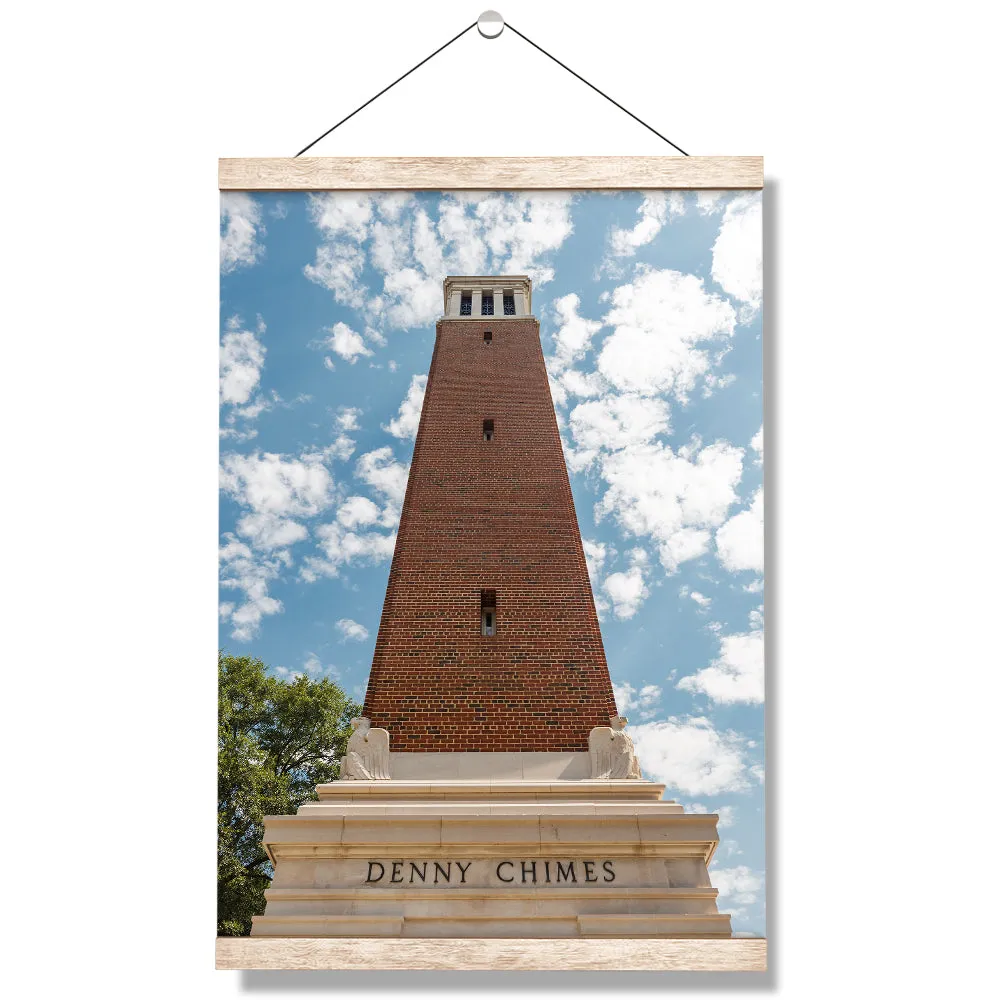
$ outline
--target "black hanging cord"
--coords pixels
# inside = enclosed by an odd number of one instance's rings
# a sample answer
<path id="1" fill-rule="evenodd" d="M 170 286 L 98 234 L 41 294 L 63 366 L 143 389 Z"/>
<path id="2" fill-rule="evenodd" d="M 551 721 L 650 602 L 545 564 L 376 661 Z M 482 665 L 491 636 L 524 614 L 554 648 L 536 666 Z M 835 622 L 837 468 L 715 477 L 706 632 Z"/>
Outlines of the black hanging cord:
<path id="1" fill-rule="evenodd" d="M 504 22 L 504 26 L 512 31 L 539 51 L 548 57 L 610 102 L 670 145 L 684 156 L 690 156 L 686 152 L 659 132 L 581 76 L 523 34 L 515 28 L 508 22 Z"/>
<path id="2" fill-rule="evenodd" d="M 300 156 L 307 151 L 341 125 L 365 108 L 432 58 L 442 51 L 467 32 L 476 27 L 478 22 L 474 22 L 451 39 L 378 93 L 329 129 L 298 152 L 295 157 Z"/>
<path id="3" fill-rule="evenodd" d="M 509 29 L 532 46 L 589 87 L 671 146 L 684 156 L 690 155 L 643 120 L 638 117 L 538 45 L 507 22 L 504 22 L 504 27 Z M 295 154 L 295 158 L 302 155 L 337 128 L 372 103 L 381 96 L 477 25 L 478 21 L 470 25 L 405 73 Z"/>

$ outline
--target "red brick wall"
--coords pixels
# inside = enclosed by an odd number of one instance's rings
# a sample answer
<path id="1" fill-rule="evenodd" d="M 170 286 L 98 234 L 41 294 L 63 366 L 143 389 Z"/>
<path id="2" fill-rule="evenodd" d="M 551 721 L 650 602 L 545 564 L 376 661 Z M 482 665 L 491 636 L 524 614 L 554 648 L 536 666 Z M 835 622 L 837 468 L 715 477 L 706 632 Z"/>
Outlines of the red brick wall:
<path id="1" fill-rule="evenodd" d="M 606 725 L 615 705 L 541 351 L 537 320 L 493 318 L 489 321 L 440 320 L 364 708 L 374 726 L 387 728 L 396 751 L 582 751 L 592 726 Z M 497 629 L 494 637 L 481 636 L 480 603 L 483 588 L 497 591 Z M 494 420 L 494 440 L 483 441 L 483 419 Z M 494 331 L 491 345 L 482 340 L 486 329 Z"/>

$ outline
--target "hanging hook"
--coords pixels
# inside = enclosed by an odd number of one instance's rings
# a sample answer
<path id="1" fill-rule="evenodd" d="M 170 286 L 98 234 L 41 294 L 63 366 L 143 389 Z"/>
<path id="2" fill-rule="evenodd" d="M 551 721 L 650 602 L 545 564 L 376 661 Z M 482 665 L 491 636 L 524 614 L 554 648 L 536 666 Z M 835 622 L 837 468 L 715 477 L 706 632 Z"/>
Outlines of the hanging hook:
<path id="1" fill-rule="evenodd" d="M 481 36 L 488 39 L 497 38 L 502 32 L 505 25 L 503 17 L 497 12 L 492 10 L 487 10 L 480 15 L 477 21 L 477 27 Z"/>

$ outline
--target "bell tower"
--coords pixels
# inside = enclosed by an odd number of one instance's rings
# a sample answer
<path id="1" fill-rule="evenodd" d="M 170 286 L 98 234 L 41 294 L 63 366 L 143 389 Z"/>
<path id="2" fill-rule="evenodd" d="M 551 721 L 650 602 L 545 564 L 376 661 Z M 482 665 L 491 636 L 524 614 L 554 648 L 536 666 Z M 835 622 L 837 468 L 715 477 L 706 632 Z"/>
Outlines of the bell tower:
<path id="1" fill-rule="evenodd" d="M 589 732 L 617 714 L 541 348 L 538 321 L 531 313 L 531 282 L 526 276 L 449 278 L 444 281 L 444 314 L 439 323 L 365 702 L 364 715 L 389 732 L 394 750 L 432 752 L 587 751 Z"/>
<path id="2" fill-rule="evenodd" d="M 296 815 L 265 818 L 264 846 L 275 869 L 264 915 L 253 918 L 253 937 L 580 938 L 729 938 L 730 917 L 719 913 L 707 866 L 718 844 L 717 815 L 685 814 L 680 804 L 662 799 L 666 786 L 643 778 L 624 720 L 617 713 L 540 344 L 529 279 L 524 276 L 448 277 L 364 707 L 340 764 L 340 780 L 317 787 L 318 801 L 303 804 Z"/>

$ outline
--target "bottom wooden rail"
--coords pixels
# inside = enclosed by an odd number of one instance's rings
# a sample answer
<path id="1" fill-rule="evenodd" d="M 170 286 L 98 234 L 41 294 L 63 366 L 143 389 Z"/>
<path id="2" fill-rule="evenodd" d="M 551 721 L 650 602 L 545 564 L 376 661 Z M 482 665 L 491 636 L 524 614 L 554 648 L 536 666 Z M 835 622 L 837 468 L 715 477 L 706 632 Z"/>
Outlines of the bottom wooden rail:
<path id="1" fill-rule="evenodd" d="M 226 970 L 472 970 L 767 971 L 767 941 L 761 938 L 705 939 L 617 939 L 607 938 L 553 939 L 453 938 L 310 938 L 219 937 L 216 948 L 216 968 Z"/>

